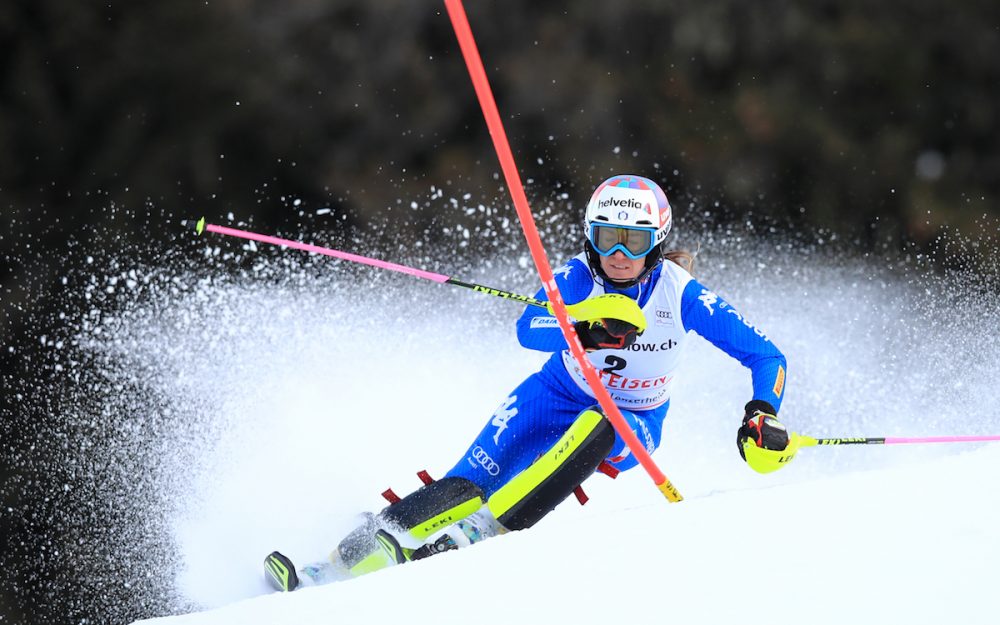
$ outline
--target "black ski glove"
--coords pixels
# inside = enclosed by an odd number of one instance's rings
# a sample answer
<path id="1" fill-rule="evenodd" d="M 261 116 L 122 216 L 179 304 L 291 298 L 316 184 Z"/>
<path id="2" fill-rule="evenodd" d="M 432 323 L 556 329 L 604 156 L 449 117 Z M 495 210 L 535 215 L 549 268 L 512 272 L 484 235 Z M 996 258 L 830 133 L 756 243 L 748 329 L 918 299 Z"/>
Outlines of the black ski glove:
<path id="1" fill-rule="evenodd" d="M 638 333 L 638 327 L 628 322 L 616 319 L 600 319 L 591 321 L 579 321 L 573 325 L 585 350 L 590 351 L 601 349 L 624 349 L 635 343 Z"/>
<path id="2" fill-rule="evenodd" d="M 745 415 L 741 426 L 738 431 L 737 443 L 742 459 L 747 460 L 744 450 L 744 443 L 749 439 L 758 448 L 775 451 L 785 450 L 789 441 L 789 435 L 783 424 L 778 421 L 775 415 L 775 409 L 768 402 L 761 400 L 751 400 L 745 407 Z"/>

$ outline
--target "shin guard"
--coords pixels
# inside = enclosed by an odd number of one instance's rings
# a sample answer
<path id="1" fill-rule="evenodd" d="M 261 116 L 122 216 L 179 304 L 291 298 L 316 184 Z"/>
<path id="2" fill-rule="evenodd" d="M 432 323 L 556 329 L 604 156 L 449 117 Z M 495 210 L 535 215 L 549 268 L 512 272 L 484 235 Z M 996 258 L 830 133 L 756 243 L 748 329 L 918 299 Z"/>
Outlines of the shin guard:
<path id="1" fill-rule="evenodd" d="M 501 525 L 510 530 L 526 529 L 532 526 L 565 499 L 588 477 L 593 473 L 610 452 L 615 442 L 615 433 L 613 428 L 600 412 L 593 408 L 581 413 L 560 440 L 534 463 L 493 494 L 488 501 L 489 508 Z"/>
<path id="2" fill-rule="evenodd" d="M 388 529 L 396 535 L 408 535 L 418 542 L 422 542 L 436 532 L 465 518 L 479 510 L 485 502 L 482 490 L 468 479 L 455 477 L 447 477 L 426 485 L 382 510 L 378 515 L 370 515 L 362 526 L 357 528 L 341 541 L 337 548 L 339 559 L 355 575 L 370 572 L 398 562 L 398 557 L 384 558 L 385 546 L 378 541 L 377 535 L 380 530 Z M 407 555 L 407 560 L 412 550 L 402 549 Z"/>

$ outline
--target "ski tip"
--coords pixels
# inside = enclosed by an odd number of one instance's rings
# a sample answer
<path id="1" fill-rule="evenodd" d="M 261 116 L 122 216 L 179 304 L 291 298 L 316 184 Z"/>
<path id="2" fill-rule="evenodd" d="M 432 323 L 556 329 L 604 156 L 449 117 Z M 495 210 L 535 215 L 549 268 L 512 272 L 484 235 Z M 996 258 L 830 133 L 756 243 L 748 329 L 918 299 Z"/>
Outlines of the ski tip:
<path id="1" fill-rule="evenodd" d="M 270 584 L 277 590 L 283 592 L 289 592 L 294 590 L 299 584 L 299 580 L 294 566 L 288 558 L 279 552 L 275 551 L 265 558 L 264 563 L 265 577 Z"/>
<path id="2" fill-rule="evenodd" d="M 199 235 L 201 235 L 205 229 L 206 221 L 205 217 L 201 217 L 198 221 L 190 220 L 182 220 L 181 223 L 182 226 L 195 231 Z"/>

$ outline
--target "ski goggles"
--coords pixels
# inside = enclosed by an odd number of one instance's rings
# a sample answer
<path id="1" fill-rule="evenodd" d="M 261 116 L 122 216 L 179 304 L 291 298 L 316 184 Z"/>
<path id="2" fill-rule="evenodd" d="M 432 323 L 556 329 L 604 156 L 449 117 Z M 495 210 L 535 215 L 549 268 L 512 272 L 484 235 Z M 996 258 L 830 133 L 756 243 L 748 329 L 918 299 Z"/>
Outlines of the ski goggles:
<path id="1" fill-rule="evenodd" d="M 624 255 L 631 259 L 635 260 L 643 258 L 652 251 L 655 245 L 654 240 L 654 230 L 650 228 L 643 228 L 627 226 L 616 226 L 592 223 L 590 234 L 590 241 L 597 252 L 602 256 L 611 256 L 617 251 L 622 251 Z"/>

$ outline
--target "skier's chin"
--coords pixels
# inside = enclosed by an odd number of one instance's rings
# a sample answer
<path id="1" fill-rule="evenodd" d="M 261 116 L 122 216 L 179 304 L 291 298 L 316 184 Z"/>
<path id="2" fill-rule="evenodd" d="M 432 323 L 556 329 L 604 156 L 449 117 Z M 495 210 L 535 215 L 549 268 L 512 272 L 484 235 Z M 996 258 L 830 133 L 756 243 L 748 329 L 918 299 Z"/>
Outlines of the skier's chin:
<path id="1" fill-rule="evenodd" d="M 626 289 L 634 285 L 636 279 L 635 277 L 621 278 L 616 278 L 608 275 L 607 282 L 613 287 L 619 289 Z"/>
<path id="2" fill-rule="evenodd" d="M 606 266 L 605 271 L 608 279 L 613 283 L 622 283 L 622 284 L 634 282 L 638 276 L 639 272 L 628 270 L 610 270 L 610 272 Z"/>

